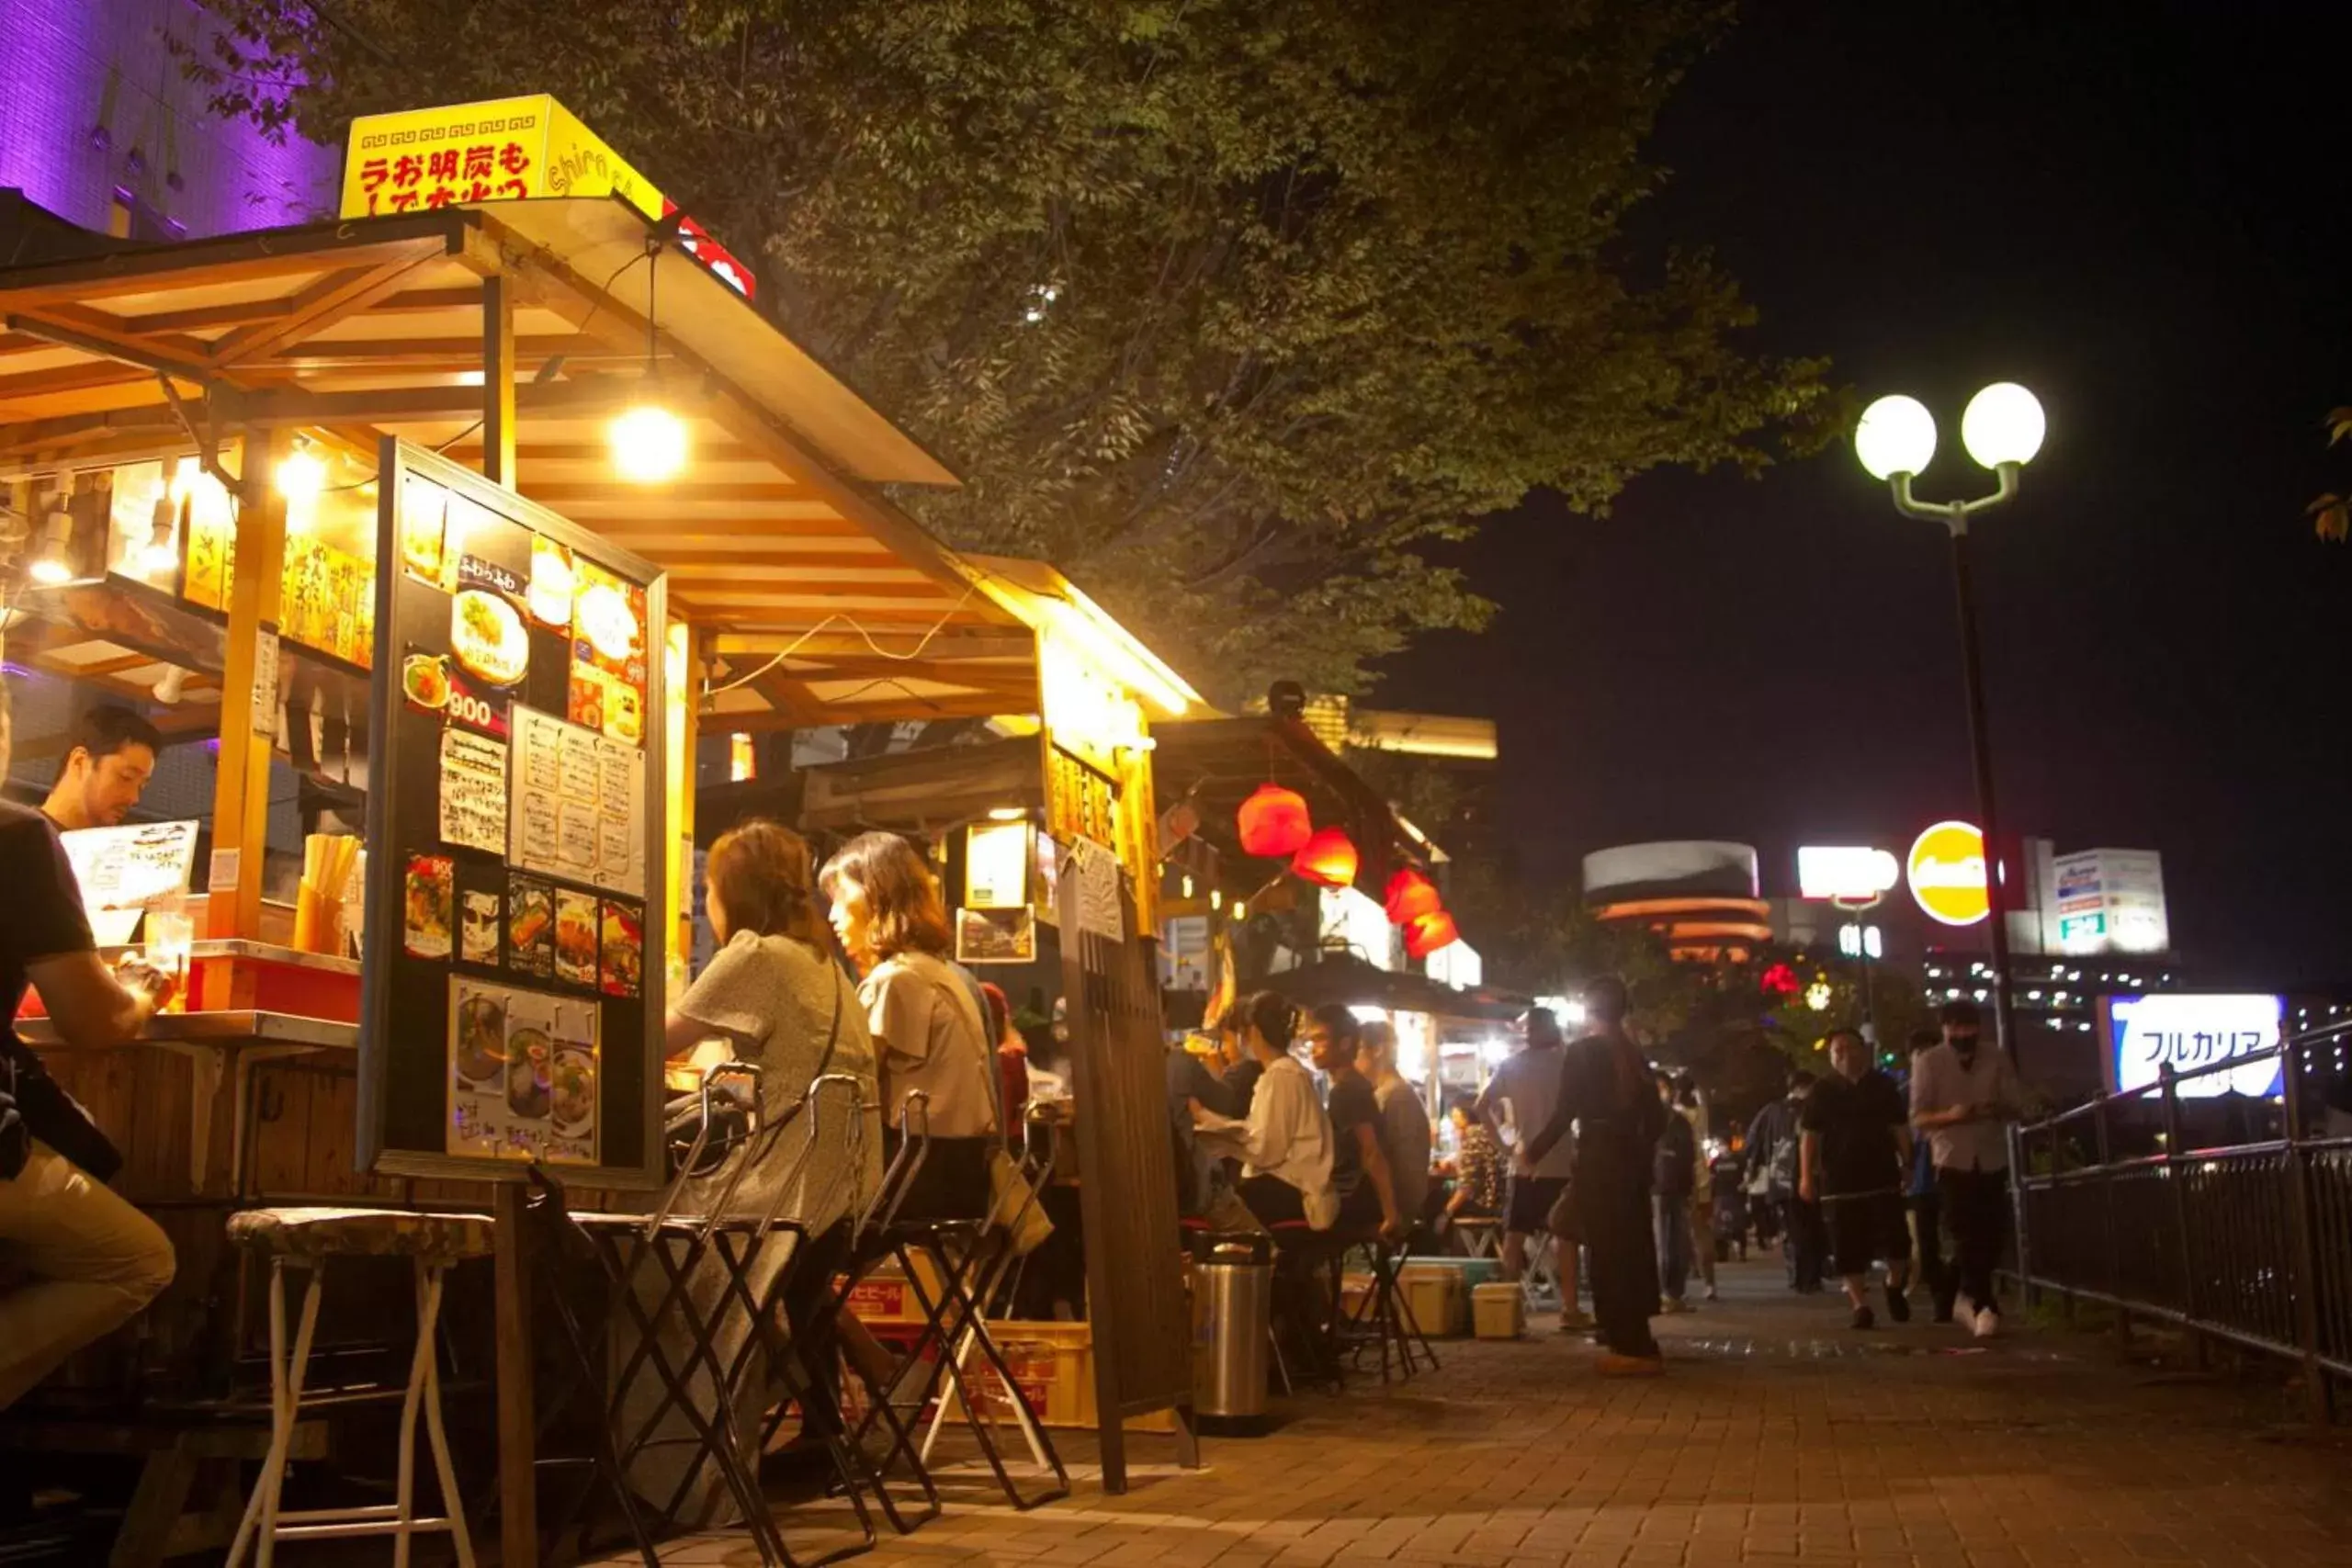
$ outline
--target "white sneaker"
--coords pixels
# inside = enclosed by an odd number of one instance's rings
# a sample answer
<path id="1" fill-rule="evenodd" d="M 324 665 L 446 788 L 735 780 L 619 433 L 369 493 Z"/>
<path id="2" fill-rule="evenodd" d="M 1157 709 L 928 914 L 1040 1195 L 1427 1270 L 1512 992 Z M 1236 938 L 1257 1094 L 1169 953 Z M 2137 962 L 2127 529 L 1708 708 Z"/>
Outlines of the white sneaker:
<path id="1" fill-rule="evenodd" d="M 1999 1315 L 1994 1308 L 1986 1307 L 1976 1314 L 1973 1320 L 1973 1333 L 1978 1339 L 1988 1339 L 1994 1337 L 1999 1331 Z"/>
<path id="2" fill-rule="evenodd" d="M 1973 1331 L 1979 1314 L 1973 1300 L 1964 1293 L 1955 1295 L 1953 1306 L 1953 1322 Z"/>

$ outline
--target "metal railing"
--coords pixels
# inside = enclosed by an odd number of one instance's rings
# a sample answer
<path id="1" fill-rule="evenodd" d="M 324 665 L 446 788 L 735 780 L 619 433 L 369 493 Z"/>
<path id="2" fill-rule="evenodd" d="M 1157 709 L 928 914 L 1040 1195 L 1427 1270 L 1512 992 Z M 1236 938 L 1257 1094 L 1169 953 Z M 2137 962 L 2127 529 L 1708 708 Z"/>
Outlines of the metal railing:
<path id="1" fill-rule="evenodd" d="M 2352 1139 L 2342 1122 L 2331 1128 L 2331 1099 L 2340 1107 L 2352 1059 L 2352 1025 L 2338 1025 L 2178 1072 L 2165 1063 L 2155 1084 L 2099 1098 L 2047 1120 L 2014 1128 L 2018 1275 L 2027 1291 L 2100 1303 L 2125 1315 L 2176 1325 L 2192 1334 L 2299 1362 L 2312 1416 L 2329 1419 L 2332 1379 L 2352 1380 Z"/>

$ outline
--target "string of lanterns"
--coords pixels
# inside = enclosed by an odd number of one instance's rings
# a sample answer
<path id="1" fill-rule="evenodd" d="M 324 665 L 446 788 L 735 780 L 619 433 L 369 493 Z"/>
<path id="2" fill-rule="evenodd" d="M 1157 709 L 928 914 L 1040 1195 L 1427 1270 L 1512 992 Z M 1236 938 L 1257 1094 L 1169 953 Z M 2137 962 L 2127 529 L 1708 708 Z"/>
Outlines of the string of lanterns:
<path id="1" fill-rule="evenodd" d="M 1335 888 L 1352 886 L 1362 866 L 1359 850 L 1346 832 L 1338 827 L 1315 828 L 1306 801 L 1295 792 L 1270 781 L 1252 793 L 1236 812 L 1239 843 L 1245 853 L 1260 859 L 1290 859 L 1290 872 L 1314 886 Z M 1390 923 L 1403 928 L 1406 949 L 1413 958 L 1423 959 L 1460 940 L 1458 926 L 1443 907 L 1438 888 L 1423 873 L 1408 865 L 1391 878 L 1384 902 Z"/>

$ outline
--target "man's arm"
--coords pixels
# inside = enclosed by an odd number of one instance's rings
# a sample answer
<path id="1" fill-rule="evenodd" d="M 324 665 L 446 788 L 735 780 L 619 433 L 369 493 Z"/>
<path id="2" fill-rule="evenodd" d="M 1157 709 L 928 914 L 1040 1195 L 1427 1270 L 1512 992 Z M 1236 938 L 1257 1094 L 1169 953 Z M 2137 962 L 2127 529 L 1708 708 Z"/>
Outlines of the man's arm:
<path id="1" fill-rule="evenodd" d="M 1404 1232 L 1404 1223 L 1397 1204 L 1392 1170 L 1374 1124 L 1366 1122 L 1357 1124 L 1354 1133 L 1363 1167 L 1379 1199 L 1383 1215 L 1383 1231 L 1393 1237 L 1401 1237 Z"/>
<path id="2" fill-rule="evenodd" d="M 1195 1100 L 1213 1113 L 1228 1118 L 1238 1118 L 1246 1111 L 1236 1088 L 1211 1072 L 1201 1059 L 1188 1051 L 1184 1055 L 1183 1073 L 1188 1099 Z"/>
<path id="3" fill-rule="evenodd" d="M 1574 1047 L 1562 1050 L 1559 1066 L 1559 1079 L 1554 1098 L 1554 1109 L 1550 1119 L 1533 1138 L 1523 1143 L 1522 1150 L 1531 1168 L 1544 1158 L 1560 1139 L 1567 1134 L 1579 1108 L 1575 1089 L 1576 1084 L 1572 1070 Z"/>
<path id="4" fill-rule="evenodd" d="M 1820 1135 L 1817 1132 L 1808 1129 L 1803 1132 L 1800 1141 L 1800 1162 L 1799 1196 L 1806 1202 L 1817 1201 L 1817 1169 L 1820 1158 Z"/>
<path id="5" fill-rule="evenodd" d="M 127 986 L 110 972 L 94 951 L 85 950 L 36 960 L 28 965 L 27 976 L 38 990 L 62 1040 L 68 1045 L 83 1048 L 107 1048 L 126 1043 L 136 1036 L 170 992 L 168 980 L 159 987 Z"/>

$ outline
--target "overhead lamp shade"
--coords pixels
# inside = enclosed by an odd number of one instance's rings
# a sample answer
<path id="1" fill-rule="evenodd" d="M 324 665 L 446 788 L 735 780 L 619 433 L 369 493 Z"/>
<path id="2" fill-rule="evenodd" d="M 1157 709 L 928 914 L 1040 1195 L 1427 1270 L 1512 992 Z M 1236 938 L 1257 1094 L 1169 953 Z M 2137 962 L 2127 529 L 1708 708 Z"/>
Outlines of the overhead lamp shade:
<path id="1" fill-rule="evenodd" d="M 1405 927 L 1405 943 L 1408 955 L 1421 960 L 1460 940 L 1458 926 L 1450 913 L 1441 908 L 1417 918 Z"/>
<path id="2" fill-rule="evenodd" d="M 1305 880 L 1326 887 L 1342 887 L 1353 885 L 1361 863 L 1356 846 L 1341 829 L 1329 828 L 1315 832 L 1296 853 L 1292 865 L 1293 872 Z"/>
<path id="3" fill-rule="evenodd" d="M 1442 899 L 1434 884 L 1417 869 L 1407 867 L 1397 872 L 1387 886 L 1385 902 L 1387 919 L 1394 925 L 1405 926 L 1422 916 L 1437 912 L 1442 908 Z"/>
<path id="4" fill-rule="evenodd" d="M 1258 858 L 1276 859 L 1294 855 L 1307 844 L 1314 832 L 1306 802 L 1300 795 L 1270 782 L 1258 789 L 1239 807 L 1237 817 L 1240 845 L 1246 853 Z"/>

